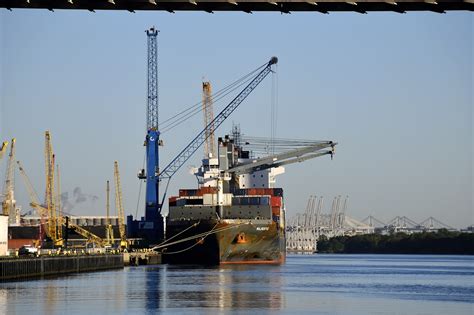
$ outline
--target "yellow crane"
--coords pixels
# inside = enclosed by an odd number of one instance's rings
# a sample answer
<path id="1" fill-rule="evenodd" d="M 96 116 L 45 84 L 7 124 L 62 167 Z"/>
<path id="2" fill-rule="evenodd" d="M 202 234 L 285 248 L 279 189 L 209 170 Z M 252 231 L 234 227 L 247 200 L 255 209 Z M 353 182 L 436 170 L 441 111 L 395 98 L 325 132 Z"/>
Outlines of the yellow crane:
<path id="1" fill-rule="evenodd" d="M 50 132 L 46 130 L 45 135 L 45 147 L 44 151 L 45 159 L 46 186 L 45 197 L 45 205 L 48 210 L 48 228 L 49 232 L 48 234 L 51 238 L 55 246 L 62 246 L 62 240 L 58 234 L 58 222 L 56 212 L 57 211 L 56 204 L 56 196 L 54 192 L 55 181 L 54 177 L 55 157 L 53 151 Z"/>
<path id="2" fill-rule="evenodd" d="M 87 239 L 86 243 L 94 243 L 99 247 L 104 247 L 107 245 L 107 241 L 101 238 L 93 233 L 82 227 L 76 224 L 69 222 L 67 225 L 67 227 L 72 229 L 77 233 Z M 58 226 L 63 227 L 61 226 L 66 226 L 66 219 L 64 216 L 58 219 Z"/>
<path id="3" fill-rule="evenodd" d="M 8 141 L 4 141 L 2 144 L 2 146 L 0 148 L 0 160 L 2 159 L 4 154 L 6 151 L 8 144 L 9 144 Z"/>
<path id="4" fill-rule="evenodd" d="M 107 181 L 106 188 L 106 241 L 108 245 L 112 245 L 114 241 L 113 230 L 109 215 L 110 215 L 110 188 L 109 181 Z"/>
<path id="5" fill-rule="evenodd" d="M 14 137 L 11 142 L 9 158 L 7 163 L 6 178 L 4 184 L 2 206 L 2 212 L 4 216 L 9 216 L 9 223 L 17 223 L 17 215 L 16 202 L 14 198 L 14 171 L 15 151 L 16 147 L 15 146 L 16 140 Z"/>
<path id="6" fill-rule="evenodd" d="M 203 99 L 202 104 L 204 119 L 204 127 L 208 126 L 214 119 L 213 105 L 212 94 L 212 88 L 210 82 L 202 82 L 203 94 Z M 206 141 L 204 143 L 204 149 L 205 157 L 216 157 L 216 144 L 214 134 L 214 126 L 210 126 L 210 128 L 206 129 L 205 132 Z"/>
<path id="7" fill-rule="evenodd" d="M 114 163 L 114 169 L 115 191 L 115 201 L 118 217 L 119 228 L 120 238 L 120 247 L 124 249 L 128 247 L 126 236 L 125 226 L 124 221 L 124 214 L 122 193 L 120 179 L 119 169 L 117 160 Z"/>
<path id="8" fill-rule="evenodd" d="M 40 216 L 43 228 L 50 213 L 49 209 L 43 206 L 39 203 L 39 199 L 37 194 L 30 181 L 24 169 L 19 161 L 17 161 L 18 166 L 28 192 L 30 199 L 30 206 L 34 208 Z M 85 229 L 78 225 L 69 222 L 67 227 L 71 228 L 79 234 L 86 238 L 88 243 L 94 243 L 100 247 L 105 247 L 106 243 L 103 239 Z M 58 220 L 57 224 L 59 227 L 66 226 L 66 221 L 65 217 L 61 215 Z M 46 235 L 52 239 L 50 234 L 51 229 L 43 229 L 46 233 Z M 61 244 L 63 241 L 61 238 Z"/>
<path id="9" fill-rule="evenodd" d="M 21 174 L 30 198 L 30 206 L 35 209 L 40 217 L 40 230 L 39 241 L 41 242 L 44 237 L 44 233 L 51 238 L 49 234 L 49 229 L 45 229 L 47 219 L 49 214 L 48 209 L 41 205 L 37 194 L 31 183 L 31 182 L 20 162 L 21 161 L 17 161 L 17 163 L 20 173 Z"/>

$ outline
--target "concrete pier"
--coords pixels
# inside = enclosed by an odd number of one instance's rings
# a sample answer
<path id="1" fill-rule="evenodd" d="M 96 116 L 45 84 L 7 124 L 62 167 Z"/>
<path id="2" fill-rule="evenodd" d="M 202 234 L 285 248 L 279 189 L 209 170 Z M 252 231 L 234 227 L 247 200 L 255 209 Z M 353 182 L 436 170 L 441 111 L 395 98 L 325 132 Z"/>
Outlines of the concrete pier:
<path id="1" fill-rule="evenodd" d="M 111 255 L 95 255 L 73 256 L 44 257 L 32 258 L 21 258 L 0 260 L 0 281 L 5 280 L 23 279 L 28 278 L 59 275 L 70 273 L 78 273 L 80 272 L 124 268 L 123 254 Z"/>
<path id="2" fill-rule="evenodd" d="M 125 266 L 151 265 L 155 265 L 160 264 L 162 263 L 162 259 L 161 254 L 158 253 L 153 251 L 149 251 L 145 252 L 136 252 L 124 253 L 124 258 L 123 258 Z"/>

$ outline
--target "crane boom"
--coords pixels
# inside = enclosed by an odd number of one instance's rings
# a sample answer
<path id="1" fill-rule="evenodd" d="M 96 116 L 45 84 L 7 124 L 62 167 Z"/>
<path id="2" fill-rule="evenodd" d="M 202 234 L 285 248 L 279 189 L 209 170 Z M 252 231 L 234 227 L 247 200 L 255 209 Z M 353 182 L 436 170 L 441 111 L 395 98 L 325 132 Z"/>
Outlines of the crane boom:
<path id="1" fill-rule="evenodd" d="M 114 169 L 115 191 L 115 199 L 118 217 L 119 224 L 120 242 L 120 247 L 125 248 L 127 247 L 126 230 L 125 232 L 124 215 L 123 202 L 121 186 L 119 170 L 118 163 L 116 160 L 114 163 Z"/>
<path id="2" fill-rule="evenodd" d="M 2 146 L 0 148 L 0 160 L 2 159 L 4 154 L 6 151 L 8 145 L 8 141 L 4 141 L 2 144 Z"/>
<path id="3" fill-rule="evenodd" d="M 34 208 L 40 216 L 41 220 L 41 224 L 42 230 L 45 223 L 46 219 L 49 215 L 50 211 L 39 203 L 39 199 L 37 194 L 30 180 L 20 162 L 21 161 L 17 161 L 20 173 L 22 176 L 30 198 L 30 206 Z M 102 247 L 105 246 L 106 242 L 98 236 L 79 226 L 70 222 L 69 222 L 67 227 L 71 228 L 79 234 L 86 238 L 87 238 L 88 242 L 93 242 Z M 62 215 L 58 217 L 57 224 L 59 227 L 66 226 L 66 218 Z M 46 228 L 47 237 L 53 238 L 50 234 L 51 230 Z M 62 242 L 62 239 L 57 238 L 55 242 Z"/>
<path id="4" fill-rule="evenodd" d="M 44 231 L 50 237 L 48 229 L 45 229 L 46 221 L 48 217 L 49 211 L 44 207 L 40 204 L 38 195 L 33 187 L 31 182 L 20 162 L 21 161 L 17 161 L 17 163 L 20 173 L 21 174 L 29 195 L 30 199 L 30 206 L 34 208 L 37 212 L 40 217 L 40 226 L 39 237 L 40 243 L 44 238 Z"/>
<path id="5" fill-rule="evenodd" d="M 229 173 L 233 173 L 237 175 L 248 173 L 261 170 L 285 165 L 304 161 L 310 159 L 326 155 L 334 155 L 334 148 L 337 143 L 330 141 L 325 141 L 316 144 L 273 155 L 267 157 L 256 159 L 247 163 L 236 166 L 228 170 Z M 323 150 L 329 148 L 331 150 Z"/>
<path id="6" fill-rule="evenodd" d="M 11 142 L 10 152 L 8 161 L 7 165 L 6 176 L 4 184 L 3 196 L 2 205 L 2 211 L 4 216 L 9 216 L 9 223 L 16 223 L 16 203 L 14 199 L 14 171 L 15 151 L 16 147 L 15 146 L 16 139 L 14 137 Z"/>
<path id="7" fill-rule="evenodd" d="M 209 123 L 162 171 L 159 175 L 160 180 L 163 179 L 170 179 L 179 169 L 196 151 L 206 140 L 209 135 L 209 130 L 215 131 L 230 115 L 264 79 L 271 71 L 271 67 L 278 62 L 277 57 L 272 57 L 268 63 L 246 87 Z"/>
<path id="8" fill-rule="evenodd" d="M 55 244 L 59 241 L 57 233 L 57 223 L 56 212 L 54 188 L 55 181 L 54 178 L 54 168 L 55 166 L 54 161 L 55 159 L 53 151 L 51 139 L 51 135 L 49 131 L 45 131 L 45 149 L 44 147 L 45 163 L 46 186 L 45 195 L 45 205 L 48 210 L 48 234 L 52 239 Z"/>
<path id="9" fill-rule="evenodd" d="M 110 216 L 109 218 L 110 212 L 110 186 L 109 181 L 107 181 L 106 186 L 106 240 L 108 245 L 110 245 L 113 243 L 114 239 L 112 226 L 110 222 Z"/>

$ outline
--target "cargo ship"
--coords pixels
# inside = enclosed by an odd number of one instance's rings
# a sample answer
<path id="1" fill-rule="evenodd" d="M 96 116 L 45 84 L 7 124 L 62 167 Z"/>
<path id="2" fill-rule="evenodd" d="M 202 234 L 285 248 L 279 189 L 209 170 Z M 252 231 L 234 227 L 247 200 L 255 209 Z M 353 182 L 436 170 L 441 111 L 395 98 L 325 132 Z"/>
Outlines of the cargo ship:
<path id="1" fill-rule="evenodd" d="M 283 153 L 262 158 L 251 158 L 251 152 L 243 149 L 237 134 L 218 139 L 218 156 L 203 159 L 201 167 L 191 170 L 198 180 L 198 189 L 181 189 L 178 196 L 169 197 L 169 211 L 166 222 L 166 242 L 162 245 L 163 261 L 170 264 L 204 264 L 208 265 L 225 264 L 282 264 L 286 258 L 285 232 L 285 206 L 283 188 L 275 188 L 275 176 L 285 173 L 282 165 L 301 161 L 306 159 L 333 153 L 335 143 L 326 141 Z M 321 151 L 327 147 L 331 150 Z"/>

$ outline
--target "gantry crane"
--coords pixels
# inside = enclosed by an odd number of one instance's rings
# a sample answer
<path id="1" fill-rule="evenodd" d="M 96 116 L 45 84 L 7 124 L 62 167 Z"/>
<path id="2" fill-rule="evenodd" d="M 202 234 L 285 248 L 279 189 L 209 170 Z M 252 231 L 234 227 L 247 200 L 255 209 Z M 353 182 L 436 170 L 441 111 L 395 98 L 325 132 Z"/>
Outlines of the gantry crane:
<path id="1" fill-rule="evenodd" d="M 114 161 L 114 169 L 115 191 L 115 202 L 117 211 L 119 228 L 120 238 L 120 248 L 124 249 L 128 247 L 125 228 L 124 219 L 124 213 L 122 193 L 120 178 L 118 163 L 118 161 Z"/>
<path id="2" fill-rule="evenodd" d="M 107 181 L 106 186 L 106 241 L 108 245 L 112 245 L 114 241 L 113 230 L 112 225 L 110 221 L 110 188 L 109 181 Z"/>
<path id="3" fill-rule="evenodd" d="M 203 95 L 202 105 L 204 120 L 204 127 L 208 126 L 214 119 L 213 103 L 212 98 L 212 90 L 211 83 L 208 81 L 202 83 Z M 204 150 L 205 158 L 217 157 L 216 152 L 216 145 L 214 131 L 213 126 L 206 131 L 206 140 L 204 144 Z"/>
<path id="4" fill-rule="evenodd" d="M 4 184 L 2 206 L 2 214 L 9 217 L 9 223 L 17 223 L 16 202 L 14 198 L 14 171 L 15 151 L 16 147 L 15 146 L 16 140 L 14 137 L 11 141 L 11 145 L 10 150 L 9 157 L 7 165 L 6 176 Z"/>
<path id="5" fill-rule="evenodd" d="M 2 146 L 0 148 L 0 160 L 2 159 L 4 154 L 6 151 L 8 144 L 9 144 L 8 141 L 4 141 L 2 144 Z"/>

